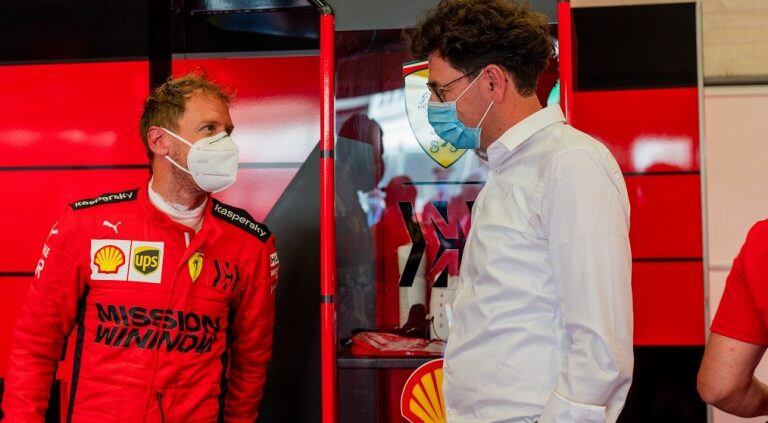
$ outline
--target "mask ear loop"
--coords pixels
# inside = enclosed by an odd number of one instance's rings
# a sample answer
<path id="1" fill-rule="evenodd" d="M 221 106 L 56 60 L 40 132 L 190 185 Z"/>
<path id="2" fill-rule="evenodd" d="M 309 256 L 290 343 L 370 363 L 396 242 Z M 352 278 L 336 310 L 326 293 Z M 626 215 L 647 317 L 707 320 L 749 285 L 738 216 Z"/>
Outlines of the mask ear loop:
<path id="1" fill-rule="evenodd" d="M 164 157 L 179 169 L 188 174 L 192 175 L 192 173 L 187 169 L 182 166 L 174 160 L 169 157 L 169 155 L 164 156 Z"/>
<path id="2" fill-rule="evenodd" d="M 482 74 L 482 70 L 478 75 L 465 89 L 456 99 L 453 103 L 456 103 L 469 89 L 469 88 L 473 86 L 477 80 L 479 80 L 483 73 Z M 493 100 L 484 113 L 476 128 L 480 128 L 480 127 L 487 116 L 491 109 L 494 104 Z"/>
<path id="3" fill-rule="evenodd" d="M 477 77 L 473 80 L 472 81 L 453 102 L 455 103 L 456 102 L 474 85 L 477 80 L 479 80 L 482 75 L 482 72 L 480 72 Z"/>
<path id="4" fill-rule="evenodd" d="M 182 142 L 191 148 L 193 145 L 189 142 L 180 136 L 169 130 L 165 128 L 162 128 L 165 132 L 171 135 L 175 138 Z"/>
<path id="5" fill-rule="evenodd" d="M 481 128 L 480 127 L 494 104 L 494 102 L 492 101 L 481 118 L 477 126 L 477 128 Z"/>
<path id="6" fill-rule="evenodd" d="M 165 128 L 162 128 L 165 132 L 192 148 L 192 144 L 173 132 Z M 187 169 L 182 166 L 174 160 L 168 155 L 164 155 L 165 159 L 169 161 L 178 168 L 183 171 L 191 175 L 193 174 Z"/>

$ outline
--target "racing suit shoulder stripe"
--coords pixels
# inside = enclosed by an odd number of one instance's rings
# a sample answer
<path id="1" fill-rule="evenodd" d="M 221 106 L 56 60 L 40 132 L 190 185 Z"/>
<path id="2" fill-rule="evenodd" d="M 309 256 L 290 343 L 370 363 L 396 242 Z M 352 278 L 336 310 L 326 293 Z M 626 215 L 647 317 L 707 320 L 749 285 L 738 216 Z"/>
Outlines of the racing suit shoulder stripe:
<path id="1" fill-rule="evenodd" d="M 216 217 L 245 231 L 254 236 L 263 242 L 267 242 L 271 238 L 271 233 L 266 225 L 255 220 L 247 211 L 221 202 L 212 197 L 212 202 L 211 213 Z"/>
<path id="2" fill-rule="evenodd" d="M 93 198 L 79 200 L 69 205 L 73 210 L 77 210 L 91 207 L 99 205 L 136 200 L 139 189 L 134 189 L 115 193 L 105 193 Z"/>

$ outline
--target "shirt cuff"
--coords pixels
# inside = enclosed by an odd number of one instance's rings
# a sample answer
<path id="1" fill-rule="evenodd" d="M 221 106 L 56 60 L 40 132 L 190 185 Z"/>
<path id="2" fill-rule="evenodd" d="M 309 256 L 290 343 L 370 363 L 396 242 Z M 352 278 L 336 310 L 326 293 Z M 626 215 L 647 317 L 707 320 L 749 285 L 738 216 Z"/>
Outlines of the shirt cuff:
<path id="1" fill-rule="evenodd" d="M 764 346 L 768 346 L 768 338 L 764 334 L 750 333 L 749 331 L 745 331 L 736 325 L 729 325 L 723 323 L 716 318 L 710 329 L 711 331 L 720 335 L 740 341 L 756 345 Z"/>
<path id="2" fill-rule="evenodd" d="M 604 406 L 593 405 L 580 403 L 569 400 L 559 394 L 553 390 L 551 395 L 544 407 L 541 415 L 538 421 L 540 423 L 603 423 L 606 419 L 606 410 Z"/>

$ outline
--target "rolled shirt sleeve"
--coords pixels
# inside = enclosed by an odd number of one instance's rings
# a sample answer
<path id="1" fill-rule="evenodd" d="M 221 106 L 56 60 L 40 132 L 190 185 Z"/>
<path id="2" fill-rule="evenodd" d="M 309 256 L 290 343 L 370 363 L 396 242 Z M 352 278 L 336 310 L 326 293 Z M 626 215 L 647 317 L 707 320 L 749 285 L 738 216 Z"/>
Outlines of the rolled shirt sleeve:
<path id="1" fill-rule="evenodd" d="M 606 151 L 606 156 L 600 157 L 599 152 L 591 149 L 575 149 L 561 152 L 552 165 L 548 190 L 542 203 L 542 217 L 547 228 L 553 276 L 558 292 L 564 334 L 562 341 L 563 362 L 557 383 L 541 414 L 539 422 L 615 422 L 622 408 L 632 379 L 633 361 L 633 321 L 631 287 L 631 255 L 629 241 L 629 208 L 626 190 L 620 171 Z"/>

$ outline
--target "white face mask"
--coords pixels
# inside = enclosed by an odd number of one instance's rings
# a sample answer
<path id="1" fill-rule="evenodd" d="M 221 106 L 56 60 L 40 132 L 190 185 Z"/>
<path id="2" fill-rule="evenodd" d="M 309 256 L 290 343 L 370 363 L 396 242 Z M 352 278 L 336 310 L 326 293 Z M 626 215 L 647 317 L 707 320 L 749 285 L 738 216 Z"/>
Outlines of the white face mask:
<path id="1" fill-rule="evenodd" d="M 219 192 L 231 186 L 236 181 L 239 148 L 225 131 L 199 140 L 193 144 L 168 129 L 162 128 L 169 134 L 190 147 L 187 159 L 187 169 L 182 166 L 167 155 L 163 156 L 181 170 L 191 175 L 196 184 L 205 191 L 213 193 Z"/>

